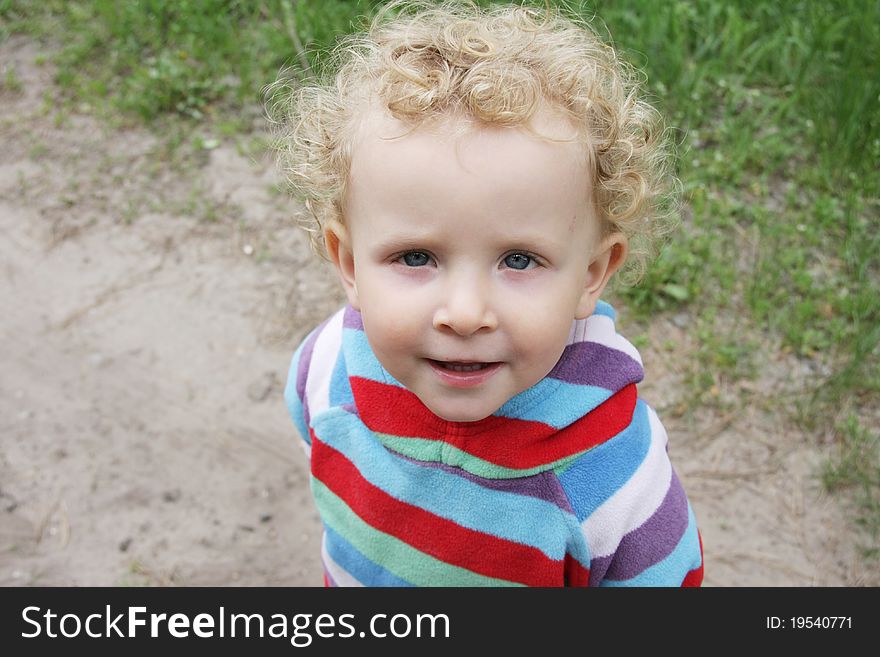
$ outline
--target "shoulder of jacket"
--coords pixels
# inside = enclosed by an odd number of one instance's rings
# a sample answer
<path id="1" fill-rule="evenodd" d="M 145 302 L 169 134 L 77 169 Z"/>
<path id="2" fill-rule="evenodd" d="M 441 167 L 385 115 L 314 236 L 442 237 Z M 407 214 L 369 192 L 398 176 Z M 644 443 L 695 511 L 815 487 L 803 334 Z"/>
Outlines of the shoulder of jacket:
<path id="1" fill-rule="evenodd" d="M 343 327 L 345 308 L 342 308 L 313 330 L 304 342 L 305 354 L 308 359 L 306 363 L 305 393 L 309 402 L 310 416 L 313 418 L 330 406 L 330 387 L 336 364 L 342 347 Z"/>

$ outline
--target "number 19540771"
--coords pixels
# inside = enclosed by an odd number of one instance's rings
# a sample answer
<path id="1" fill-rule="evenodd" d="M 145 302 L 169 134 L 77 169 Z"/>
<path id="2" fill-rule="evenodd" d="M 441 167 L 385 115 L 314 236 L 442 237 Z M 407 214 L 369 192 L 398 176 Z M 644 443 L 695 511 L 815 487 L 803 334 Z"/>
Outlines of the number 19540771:
<path id="1" fill-rule="evenodd" d="M 852 617 L 846 616 L 795 616 L 783 618 L 775 616 L 766 616 L 766 629 L 852 629 Z"/>

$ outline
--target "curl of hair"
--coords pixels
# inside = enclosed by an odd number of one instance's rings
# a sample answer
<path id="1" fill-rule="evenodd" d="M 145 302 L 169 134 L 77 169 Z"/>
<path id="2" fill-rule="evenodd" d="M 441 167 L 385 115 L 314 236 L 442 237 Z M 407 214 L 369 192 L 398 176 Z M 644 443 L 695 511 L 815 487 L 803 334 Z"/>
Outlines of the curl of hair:
<path id="1" fill-rule="evenodd" d="M 310 216 L 301 219 L 315 253 L 327 258 L 321 231 L 332 219 L 344 223 L 342 206 L 357 128 L 366 108 L 377 100 L 397 119 L 413 127 L 453 113 L 463 113 L 479 123 L 525 127 L 544 102 L 563 111 L 577 129 L 588 155 L 595 208 L 605 235 L 619 230 L 629 238 L 630 248 L 625 274 L 627 282 L 636 283 L 665 236 L 675 228 L 678 217 L 678 182 L 673 173 L 673 144 L 658 112 L 642 98 L 642 79 L 582 18 L 559 10 L 505 5 L 482 9 L 467 0 L 448 0 L 440 4 L 423 0 L 395 0 L 379 11 L 367 30 L 344 37 L 331 54 L 329 64 L 316 77 L 295 83 L 283 78 L 270 87 L 269 115 L 277 119 L 275 144 L 281 169 L 293 193 L 304 201 Z"/>

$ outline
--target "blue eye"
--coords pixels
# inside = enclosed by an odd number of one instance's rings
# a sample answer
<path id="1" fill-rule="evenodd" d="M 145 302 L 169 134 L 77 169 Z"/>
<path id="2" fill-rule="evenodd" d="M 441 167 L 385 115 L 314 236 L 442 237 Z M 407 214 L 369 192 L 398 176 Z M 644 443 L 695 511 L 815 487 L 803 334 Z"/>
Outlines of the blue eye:
<path id="1" fill-rule="evenodd" d="M 429 261 L 429 257 L 425 252 L 413 251 L 403 255 L 402 258 L 405 264 L 410 267 L 421 267 L 427 265 Z"/>
<path id="2" fill-rule="evenodd" d="M 533 258 L 527 255 L 520 253 L 515 253 L 507 256 L 504 260 L 505 265 L 512 269 L 521 270 L 529 269 L 529 265 L 533 262 Z"/>

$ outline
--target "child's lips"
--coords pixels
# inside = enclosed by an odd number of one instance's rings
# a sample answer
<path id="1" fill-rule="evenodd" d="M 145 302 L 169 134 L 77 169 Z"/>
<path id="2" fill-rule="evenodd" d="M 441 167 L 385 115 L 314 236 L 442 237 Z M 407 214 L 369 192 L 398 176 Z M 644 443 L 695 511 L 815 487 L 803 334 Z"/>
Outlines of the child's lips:
<path id="1" fill-rule="evenodd" d="M 427 359 L 433 370 L 444 383 L 456 387 L 471 387 L 479 385 L 493 376 L 498 370 L 502 364 L 501 362 L 455 361 L 442 361 L 431 359 Z"/>

